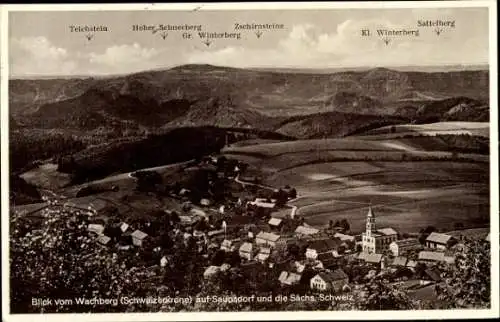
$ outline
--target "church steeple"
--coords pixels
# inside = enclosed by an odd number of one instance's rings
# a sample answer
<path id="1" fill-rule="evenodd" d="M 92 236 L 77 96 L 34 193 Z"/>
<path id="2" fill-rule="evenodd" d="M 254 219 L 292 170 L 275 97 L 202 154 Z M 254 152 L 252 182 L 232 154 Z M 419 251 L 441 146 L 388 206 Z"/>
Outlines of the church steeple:
<path id="1" fill-rule="evenodd" d="M 371 205 L 370 204 L 367 215 L 366 228 L 366 236 L 371 236 L 371 235 L 375 230 L 375 215 L 372 209 Z"/>

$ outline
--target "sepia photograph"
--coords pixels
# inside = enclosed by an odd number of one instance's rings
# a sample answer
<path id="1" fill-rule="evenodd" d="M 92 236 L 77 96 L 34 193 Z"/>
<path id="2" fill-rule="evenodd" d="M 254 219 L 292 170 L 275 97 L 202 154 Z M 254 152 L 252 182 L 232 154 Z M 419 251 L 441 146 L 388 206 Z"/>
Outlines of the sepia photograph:
<path id="1" fill-rule="evenodd" d="M 221 312 L 264 314 L 303 312 L 302 318 L 345 318 L 349 312 L 371 319 L 384 310 L 397 316 L 444 317 L 454 312 L 456 317 L 498 317 L 498 134 L 496 62 L 496 4 L 492 1 L 442 1 L 434 3 L 392 3 L 280 4 L 263 3 L 239 7 L 235 4 L 145 5 L 71 5 L 5 6 L 2 10 L 2 243 L 5 254 L 2 265 L 4 318 L 9 321 L 19 317 L 32 321 L 42 316 L 115 319 L 104 313 L 137 314 L 135 320 L 161 317 L 210 320 Z"/>

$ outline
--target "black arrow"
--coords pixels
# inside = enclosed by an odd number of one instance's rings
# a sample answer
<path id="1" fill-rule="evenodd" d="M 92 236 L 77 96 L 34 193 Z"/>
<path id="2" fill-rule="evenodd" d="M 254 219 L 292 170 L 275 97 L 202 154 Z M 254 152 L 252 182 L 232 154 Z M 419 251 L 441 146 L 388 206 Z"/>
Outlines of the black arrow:
<path id="1" fill-rule="evenodd" d="M 443 29 L 437 28 L 436 27 L 435 31 L 438 36 L 440 36 L 441 32 L 443 31 Z"/>
<path id="2" fill-rule="evenodd" d="M 92 34 L 87 34 L 86 37 L 88 41 L 91 41 L 94 35 Z"/>
<path id="3" fill-rule="evenodd" d="M 383 39 L 383 40 L 387 46 L 389 44 L 390 40 L 389 38 L 387 38 Z"/>
<path id="4" fill-rule="evenodd" d="M 169 33 L 165 32 L 161 34 L 162 38 L 165 40 L 168 35 L 168 34 Z"/>
<path id="5" fill-rule="evenodd" d="M 258 39 L 259 38 L 260 38 L 263 33 L 264 32 L 258 31 L 255 32 L 255 33 Z"/>
<path id="6" fill-rule="evenodd" d="M 209 47 L 211 43 L 209 40 L 205 40 L 207 41 L 203 42 L 207 47 Z"/>

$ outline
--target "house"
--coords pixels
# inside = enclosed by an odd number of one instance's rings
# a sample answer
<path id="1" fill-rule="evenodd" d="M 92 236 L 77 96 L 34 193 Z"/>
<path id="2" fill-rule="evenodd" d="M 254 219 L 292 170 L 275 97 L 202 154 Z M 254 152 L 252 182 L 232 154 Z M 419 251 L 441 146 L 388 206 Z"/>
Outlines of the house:
<path id="1" fill-rule="evenodd" d="M 111 240 L 111 238 L 107 236 L 103 235 L 101 235 L 96 239 L 98 243 L 104 246 L 108 245 Z"/>
<path id="2" fill-rule="evenodd" d="M 407 263 L 408 260 L 407 257 L 402 256 L 398 256 L 397 258 L 396 256 L 391 264 L 391 266 L 396 267 L 405 267 Z"/>
<path id="3" fill-rule="evenodd" d="M 105 229 L 103 225 L 99 224 L 89 224 L 87 228 L 88 231 L 94 233 L 98 235 L 102 235 Z"/>
<path id="4" fill-rule="evenodd" d="M 337 233 L 334 234 L 334 238 L 337 238 L 344 242 L 348 242 L 355 243 L 355 237 L 350 235 L 345 234 L 337 232 Z"/>
<path id="5" fill-rule="evenodd" d="M 259 252 L 255 258 L 258 261 L 262 263 L 264 263 L 269 258 L 271 253 L 271 249 L 267 247 L 261 247 L 259 251 Z"/>
<path id="6" fill-rule="evenodd" d="M 348 284 L 348 276 L 342 269 L 338 269 L 333 271 L 327 270 L 319 273 L 314 276 L 310 281 L 310 288 L 313 290 L 324 291 L 329 290 L 333 290 L 337 292 L 341 291 L 344 287 L 344 286 Z"/>
<path id="7" fill-rule="evenodd" d="M 267 245 L 271 247 L 275 247 L 277 242 L 280 238 L 280 235 L 275 234 L 262 231 L 256 236 L 256 241 L 257 245 Z"/>
<path id="8" fill-rule="evenodd" d="M 273 229 L 277 230 L 281 229 L 283 222 L 283 220 L 279 218 L 271 218 L 268 223 L 268 224 L 272 230 Z"/>
<path id="9" fill-rule="evenodd" d="M 337 260 L 334 255 L 330 252 L 326 252 L 328 253 L 322 253 L 317 255 L 317 260 L 321 262 L 322 263 L 322 267 L 326 268 L 330 268 L 334 267 L 337 261 Z"/>
<path id="10" fill-rule="evenodd" d="M 212 266 L 214 265 L 207 267 L 205 271 L 204 272 L 203 277 L 206 279 L 210 278 L 217 274 L 220 270 L 220 267 L 218 266 Z"/>
<path id="11" fill-rule="evenodd" d="M 490 242 L 490 234 L 489 232 L 485 238 L 486 241 Z"/>
<path id="12" fill-rule="evenodd" d="M 452 246 L 455 242 L 455 238 L 449 235 L 433 232 L 426 238 L 425 245 L 427 247 L 433 249 L 438 249 L 443 250 L 447 249 Z"/>
<path id="13" fill-rule="evenodd" d="M 314 235 L 319 233 L 319 230 L 312 227 L 308 227 L 301 225 L 296 228 L 295 233 L 298 236 L 296 237 L 301 237 Z"/>
<path id="14" fill-rule="evenodd" d="M 390 228 L 376 229 L 376 221 L 374 213 L 370 205 L 367 215 L 366 227 L 366 231 L 362 233 L 362 248 L 363 252 L 370 253 L 383 253 L 383 251 L 389 249 L 389 245 L 394 241 L 397 240 L 397 233 L 394 229 Z"/>
<path id="15" fill-rule="evenodd" d="M 397 240 L 393 241 L 389 246 L 390 251 L 392 252 L 393 256 L 399 256 L 409 251 L 410 250 L 420 249 L 422 246 L 418 240 L 414 238 L 406 238 L 408 239 Z"/>
<path id="16" fill-rule="evenodd" d="M 126 223 L 122 222 L 119 223 L 115 224 L 112 226 L 115 230 L 115 228 L 120 231 L 119 232 L 120 234 L 126 232 L 130 226 Z"/>
<path id="17" fill-rule="evenodd" d="M 220 235 L 224 234 L 224 229 L 218 229 L 220 230 L 216 230 L 208 231 L 207 236 L 209 238 L 215 237 Z"/>
<path id="18" fill-rule="evenodd" d="M 336 239 L 325 238 L 312 241 L 306 250 L 306 258 L 312 259 L 316 259 L 318 256 L 318 254 L 336 251 L 340 245 L 340 240 Z"/>
<path id="19" fill-rule="evenodd" d="M 443 252 L 425 251 L 421 251 L 420 253 L 419 251 L 418 261 L 421 262 L 428 264 L 433 264 L 439 262 L 444 262 L 445 260 L 445 255 Z"/>
<path id="20" fill-rule="evenodd" d="M 253 256 L 253 246 L 251 243 L 247 242 L 246 242 L 242 244 L 239 249 L 239 254 L 242 259 L 251 260 L 252 260 Z"/>
<path id="21" fill-rule="evenodd" d="M 383 255 L 382 254 L 368 253 L 362 252 L 358 255 L 358 259 L 362 260 L 367 263 L 370 264 L 377 264 L 377 265 L 381 264 L 382 259 Z"/>
<path id="22" fill-rule="evenodd" d="M 161 267 L 165 267 L 168 263 L 169 262 L 166 256 L 163 256 L 160 260 L 160 265 Z"/>
<path id="23" fill-rule="evenodd" d="M 278 279 L 281 283 L 282 284 L 287 285 L 289 286 L 294 285 L 299 283 L 303 275 L 295 273 L 286 271 L 282 271 Z"/>
<path id="24" fill-rule="evenodd" d="M 256 200 L 248 202 L 247 205 L 256 207 L 261 208 L 270 209 L 274 209 L 276 206 L 276 201 L 272 202 L 273 201 L 268 201 L 265 199 L 257 198 Z"/>
<path id="25" fill-rule="evenodd" d="M 134 245 L 138 247 L 142 246 L 145 238 L 149 235 L 139 230 L 136 230 L 131 234 L 133 246 Z"/>
<path id="26" fill-rule="evenodd" d="M 239 240 L 232 240 L 224 239 L 222 242 L 220 249 L 225 251 L 226 252 L 231 252 L 235 250 L 236 248 L 235 242 Z"/>

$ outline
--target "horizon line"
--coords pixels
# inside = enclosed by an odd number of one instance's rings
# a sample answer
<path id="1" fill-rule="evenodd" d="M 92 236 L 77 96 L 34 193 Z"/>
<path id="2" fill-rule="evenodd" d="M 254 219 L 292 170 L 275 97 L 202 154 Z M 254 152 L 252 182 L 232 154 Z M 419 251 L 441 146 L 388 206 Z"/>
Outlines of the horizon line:
<path id="1" fill-rule="evenodd" d="M 37 74 L 15 75 L 9 75 L 9 80 L 24 79 L 59 78 L 82 78 L 117 77 L 131 75 L 148 72 L 164 71 L 185 66 L 208 66 L 222 68 L 229 68 L 247 70 L 263 69 L 290 70 L 296 70 L 299 72 L 310 70 L 310 71 L 331 70 L 341 70 L 343 71 L 364 69 L 367 70 L 381 68 L 397 70 L 402 68 L 407 69 L 405 72 L 411 71 L 420 72 L 417 68 L 439 68 L 456 67 L 456 70 L 449 70 L 452 71 L 460 71 L 460 67 L 483 67 L 490 66 L 489 62 L 484 63 L 449 64 L 433 65 L 435 64 L 425 65 L 382 65 L 370 66 L 366 65 L 362 66 L 314 67 L 288 66 L 255 66 L 239 67 L 227 65 L 218 65 L 207 63 L 189 63 L 162 67 L 142 70 L 140 71 L 119 73 L 99 74 Z M 407 70 L 413 68 L 416 70 Z"/>

